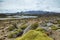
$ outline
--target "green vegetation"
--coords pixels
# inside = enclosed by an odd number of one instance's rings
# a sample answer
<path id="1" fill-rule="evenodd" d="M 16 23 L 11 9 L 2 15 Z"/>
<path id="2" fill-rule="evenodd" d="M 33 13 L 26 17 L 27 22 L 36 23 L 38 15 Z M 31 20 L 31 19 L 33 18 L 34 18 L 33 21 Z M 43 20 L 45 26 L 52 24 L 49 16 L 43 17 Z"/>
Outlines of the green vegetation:
<path id="1" fill-rule="evenodd" d="M 15 40 L 60 40 L 59 38 L 59 35 L 60 35 L 59 33 L 60 33 L 60 19 L 59 19 L 60 17 L 59 18 L 58 17 L 56 19 L 54 15 L 54 18 L 52 17 L 49 18 L 49 17 L 40 17 L 40 18 L 29 18 L 28 19 L 26 18 L 26 19 L 15 19 L 15 18 L 12 18 L 12 19 L 7 19 L 7 20 L 0 20 L 0 40 L 14 40 L 15 39 Z M 50 25 L 49 22 L 52 24 Z M 57 36 L 56 38 L 55 36 Z M 41 28 L 40 28 L 41 25 Z M 47 29 L 47 28 L 49 28 Z M 49 37 L 49 36 L 51 36 Z M 51 38 L 50 38 L 51 37 Z"/>
<path id="2" fill-rule="evenodd" d="M 58 28 L 56 26 L 52 25 L 51 28 L 53 30 L 57 30 Z"/>
<path id="3" fill-rule="evenodd" d="M 57 20 L 57 23 L 60 24 L 60 20 Z"/>
<path id="4" fill-rule="evenodd" d="M 38 22 L 35 23 L 31 25 L 32 28 L 30 29 L 36 29 L 38 26 Z"/>
<path id="5" fill-rule="evenodd" d="M 53 40 L 53 39 L 49 37 L 44 33 L 43 33 L 40 31 L 30 30 L 30 31 L 26 33 L 26 34 L 21 37 L 16 38 L 15 40 Z"/>
<path id="6" fill-rule="evenodd" d="M 43 29 L 38 27 L 36 30 L 36 31 L 40 31 L 44 33 L 47 31 Z"/>
<path id="7" fill-rule="evenodd" d="M 13 26 L 11 26 L 7 29 L 10 31 L 14 30 L 16 28 Z"/>
<path id="8" fill-rule="evenodd" d="M 8 35 L 8 38 L 13 38 L 18 34 L 23 31 L 20 29 L 16 29 L 16 30 Z"/>
<path id="9" fill-rule="evenodd" d="M 19 27 L 24 30 L 27 26 L 26 24 L 23 24 L 23 25 Z"/>

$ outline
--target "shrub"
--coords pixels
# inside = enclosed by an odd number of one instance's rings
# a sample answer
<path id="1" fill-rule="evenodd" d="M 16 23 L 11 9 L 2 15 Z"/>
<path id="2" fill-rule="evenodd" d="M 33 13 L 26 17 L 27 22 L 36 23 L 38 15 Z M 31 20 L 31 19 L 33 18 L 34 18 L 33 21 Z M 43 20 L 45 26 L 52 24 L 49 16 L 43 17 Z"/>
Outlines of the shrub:
<path id="1" fill-rule="evenodd" d="M 56 26 L 52 25 L 51 28 L 53 30 L 57 30 L 58 28 Z"/>
<path id="2" fill-rule="evenodd" d="M 10 31 L 14 30 L 16 28 L 13 26 L 11 26 L 7 29 Z"/>
<path id="3" fill-rule="evenodd" d="M 38 22 L 35 23 L 31 25 L 31 29 L 36 29 L 38 26 Z"/>
<path id="4" fill-rule="evenodd" d="M 23 25 L 19 27 L 24 30 L 27 26 L 26 24 L 23 24 Z"/>
<path id="5" fill-rule="evenodd" d="M 60 24 L 60 20 L 57 20 L 57 23 Z"/>
<path id="6" fill-rule="evenodd" d="M 17 34 L 18 34 L 23 31 L 19 29 L 16 29 L 16 30 L 8 35 L 8 38 L 13 38 L 17 36 Z"/>

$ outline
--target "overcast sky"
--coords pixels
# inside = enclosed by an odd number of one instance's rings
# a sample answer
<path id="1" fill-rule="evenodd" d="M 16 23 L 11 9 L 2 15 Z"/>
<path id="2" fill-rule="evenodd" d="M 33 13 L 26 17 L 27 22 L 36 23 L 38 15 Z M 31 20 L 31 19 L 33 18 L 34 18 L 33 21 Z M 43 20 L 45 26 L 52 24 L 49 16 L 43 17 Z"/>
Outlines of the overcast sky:
<path id="1" fill-rule="evenodd" d="M 60 0 L 0 0 L 0 13 L 3 12 L 1 13 L 10 12 L 18 12 L 23 11 L 36 10 L 49 11 L 60 12 Z"/>

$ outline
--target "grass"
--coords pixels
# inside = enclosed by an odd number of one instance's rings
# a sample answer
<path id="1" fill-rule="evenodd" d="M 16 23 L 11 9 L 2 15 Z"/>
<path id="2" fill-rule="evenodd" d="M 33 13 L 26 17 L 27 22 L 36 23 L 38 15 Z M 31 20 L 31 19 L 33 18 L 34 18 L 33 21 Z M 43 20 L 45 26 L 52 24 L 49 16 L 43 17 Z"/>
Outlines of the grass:
<path id="1" fill-rule="evenodd" d="M 15 40 L 53 40 L 53 39 L 49 37 L 44 33 L 40 32 L 42 31 L 31 30 L 30 31 L 26 33 L 26 34 L 21 37 L 16 38 Z"/>

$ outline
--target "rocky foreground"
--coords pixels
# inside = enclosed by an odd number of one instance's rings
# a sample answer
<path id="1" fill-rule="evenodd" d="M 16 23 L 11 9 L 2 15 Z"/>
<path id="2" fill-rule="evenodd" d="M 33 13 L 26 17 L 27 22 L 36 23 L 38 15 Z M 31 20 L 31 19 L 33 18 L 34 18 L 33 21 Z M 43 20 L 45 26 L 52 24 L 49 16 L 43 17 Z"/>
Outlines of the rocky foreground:
<path id="1" fill-rule="evenodd" d="M 60 40 L 60 17 L 39 17 L 41 18 L 37 18 L 33 19 L 35 18 L 25 19 L 15 19 L 11 20 L 13 19 L 5 20 L 0 20 L 0 40 Z"/>

